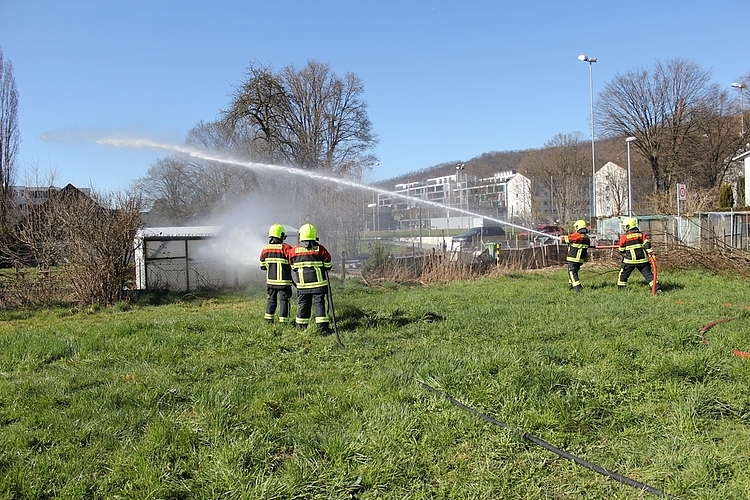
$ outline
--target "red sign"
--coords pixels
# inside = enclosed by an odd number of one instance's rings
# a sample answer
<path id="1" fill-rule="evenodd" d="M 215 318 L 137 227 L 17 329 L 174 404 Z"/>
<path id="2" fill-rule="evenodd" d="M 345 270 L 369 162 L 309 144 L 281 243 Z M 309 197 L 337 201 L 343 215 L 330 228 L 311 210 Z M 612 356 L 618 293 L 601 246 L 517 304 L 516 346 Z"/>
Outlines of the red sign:
<path id="1" fill-rule="evenodd" d="M 686 184 L 677 184 L 677 197 L 678 201 L 686 201 L 687 199 L 687 188 Z"/>

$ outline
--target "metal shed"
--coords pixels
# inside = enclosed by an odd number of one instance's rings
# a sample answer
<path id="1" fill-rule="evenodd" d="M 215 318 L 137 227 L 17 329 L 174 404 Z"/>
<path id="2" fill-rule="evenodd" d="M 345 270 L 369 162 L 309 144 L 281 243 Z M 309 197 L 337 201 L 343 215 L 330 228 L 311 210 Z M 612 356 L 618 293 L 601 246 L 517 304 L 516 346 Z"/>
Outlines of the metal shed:
<path id="1" fill-rule="evenodd" d="M 141 290 L 161 290 L 185 292 L 208 288 L 245 287 L 252 280 L 255 269 L 252 262 L 233 262 L 229 259 L 224 258 L 215 251 L 216 240 L 222 233 L 222 228 L 218 226 L 195 226 L 193 227 L 163 227 L 145 228 L 138 231 L 134 240 L 134 257 L 136 268 L 136 289 Z"/>

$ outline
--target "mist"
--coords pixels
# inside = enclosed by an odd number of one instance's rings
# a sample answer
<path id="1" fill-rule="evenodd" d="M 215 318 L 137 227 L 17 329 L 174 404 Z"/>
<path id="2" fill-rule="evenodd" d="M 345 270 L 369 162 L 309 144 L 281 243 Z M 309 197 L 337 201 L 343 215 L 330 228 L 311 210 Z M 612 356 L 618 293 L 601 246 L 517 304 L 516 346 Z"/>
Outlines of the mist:
<path id="1" fill-rule="evenodd" d="M 264 195 L 250 195 L 247 199 L 233 206 L 230 210 L 206 220 L 205 225 L 220 227 L 218 235 L 210 240 L 210 244 L 204 246 L 204 252 L 211 253 L 199 256 L 203 258 L 221 261 L 230 266 L 259 266 L 259 255 L 264 245 L 268 243 L 268 230 L 271 225 L 278 223 L 284 226 L 287 235 L 296 235 L 298 227 L 292 224 L 299 219 L 299 215 L 288 209 L 285 204 Z"/>

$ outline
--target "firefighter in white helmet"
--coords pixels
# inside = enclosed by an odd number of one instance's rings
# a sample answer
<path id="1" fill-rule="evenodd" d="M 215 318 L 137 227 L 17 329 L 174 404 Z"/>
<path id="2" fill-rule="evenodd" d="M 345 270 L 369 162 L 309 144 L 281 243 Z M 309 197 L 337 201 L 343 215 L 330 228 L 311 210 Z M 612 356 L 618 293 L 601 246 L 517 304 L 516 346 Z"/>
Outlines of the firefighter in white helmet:
<path id="1" fill-rule="evenodd" d="M 568 278 L 571 289 L 576 292 L 582 291 L 582 286 L 579 277 L 580 268 L 587 258 L 587 253 L 589 248 L 593 248 L 589 239 L 587 225 L 585 220 L 577 220 L 574 224 L 574 232 L 568 235 L 561 237 L 561 241 L 567 244 L 567 254 L 566 258 L 568 273 Z"/>
<path id="2" fill-rule="evenodd" d="M 649 257 L 653 254 L 653 250 L 650 241 L 646 235 L 639 230 L 637 218 L 627 217 L 622 222 L 625 232 L 619 239 L 618 249 L 622 257 L 621 269 L 619 273 L 617 285 L 619 290 L 624 290 L 627 284 L 628 278 L 635 269 L 639 270 L 650 286 L 654 286 L 654 278 Z M 657 292 L 661 292 L 661 285 L 657 282 L 655 288 Z"/>

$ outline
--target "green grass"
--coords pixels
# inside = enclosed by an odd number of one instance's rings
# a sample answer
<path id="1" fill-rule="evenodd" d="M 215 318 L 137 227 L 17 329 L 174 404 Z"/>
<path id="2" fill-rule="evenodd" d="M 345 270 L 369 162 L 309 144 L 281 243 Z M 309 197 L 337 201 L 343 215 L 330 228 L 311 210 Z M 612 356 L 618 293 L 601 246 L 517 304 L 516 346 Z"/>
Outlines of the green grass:
<path id="1" fill-rule="evenodd" d="M 332 338 L 263 323 L 264 292 L 256 289 L 241 295 L 117 307 L 85 312 L 57 309 L 0 313 L 0 498 L 342 499 L 523 498 L 644 498 L 646 494 L 590 471 L 522 439 L 516 432 L 490 425 L 421 387 L 420 380 L 484 413 L 598 465 L 682 498 L 730 499 L 750 496 L 750 360 L 734 355 L 731 350 L 749 351 L 750 285 L 744 280 L 697 272 L 661 272 L 665 293 L 653 298 L 640 276 L 632 276 L 628 291 L 615 290 L 616 273 L 583 270 L 584 294 L 569 293 L 564 271 L 524 273 L 424 289 L 394 286 L 375 290 L 350 281 L 333 286 L 339 330 L 346 349 L 337 349 Z M 702 342 L 699 332 L 709 321 L 735 317 L 710 329 Z"/>

